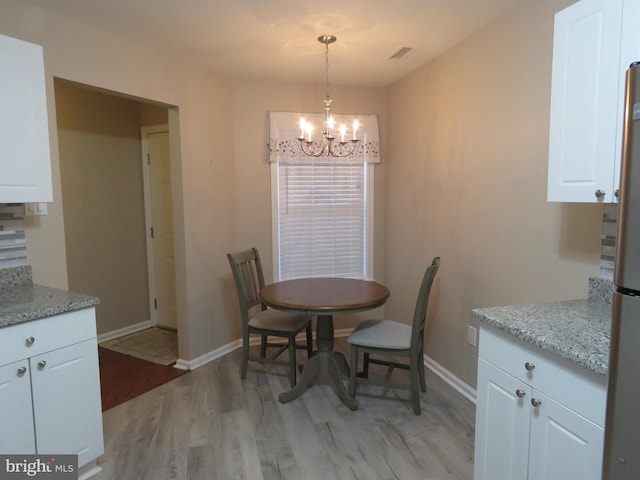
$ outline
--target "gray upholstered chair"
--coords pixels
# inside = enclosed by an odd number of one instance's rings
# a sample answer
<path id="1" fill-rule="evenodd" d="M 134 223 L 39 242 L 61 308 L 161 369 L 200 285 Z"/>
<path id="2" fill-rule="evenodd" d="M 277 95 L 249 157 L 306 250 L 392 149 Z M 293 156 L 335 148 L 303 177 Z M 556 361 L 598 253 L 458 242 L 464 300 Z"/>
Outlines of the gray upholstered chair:
<path id="1" fill-rule="evenodd" d="M 408 325 L 390 320 L 365 320 L 358 325 L 348 338 L 348 342 L 351 346 L 351 362 L 349 392 L 351 396 L 355 397 L 357 383 L 365 383 L 395 388 L 409 388 L 411 392 L 411 400 L 414 414 L 421 415 L 419 388 L 424 393 L 426 389 L 423 354 L 424 330 L 429 297 L 432 285 L 440 264 L 440 257 L 435 257 L 425 273 L 419 290 L 413 317 L 412 324 Z M 408 369 L 410 373 L 410 384 L 405 384 L 390 382 L 390 376 L 394 368 Z M 369 363 L 388 366 L 387 375 L 382 379 L 369 378 Z M 404 363 L 376 358 L 371 358 L 370 355 L 380 356 L 403 357 L 408 358 L 408 363 Z M 363 370 L 362 374 L 357 374 L 358 352 L 363 352 Z"/>
<path id="2" fill-rule="evenodd" d="M 260 301 L 259 292 L 265 286 L 264 277 L 259 254 L 256 247 L 235 253 L 228 253 L 227 257 L 233 274 L 237 291 L 241 315 L 243 349 L 241 371 L 241 378 L 245 379 L 249 360 L 264 363 L 269 363 L 289 366 L 289 378 L 291 386 L 295 386 L 296 378 L 296 349 L 301 348 L 306 349 L 308 358 L 312 355 L 312 342 L 311 317 L 305 314 L 286 312 L 268 308 Z M 260 356 L 256 357 L 250 355 L 249 348 L 249 338 L 252 333 L 261 335 Z M 295 336 L 303 330 L 306 332 L 306 345 L 296 345 Z M 270 336 L 283 338 L 287 339 L 287 343 L 273 343 L 268 341 Z M 288 361 L 277 360 L 278 355 L 288 349 L 289 355 Z M 267 357 L 267 349 L 273 347 L 277 350 Z"/>

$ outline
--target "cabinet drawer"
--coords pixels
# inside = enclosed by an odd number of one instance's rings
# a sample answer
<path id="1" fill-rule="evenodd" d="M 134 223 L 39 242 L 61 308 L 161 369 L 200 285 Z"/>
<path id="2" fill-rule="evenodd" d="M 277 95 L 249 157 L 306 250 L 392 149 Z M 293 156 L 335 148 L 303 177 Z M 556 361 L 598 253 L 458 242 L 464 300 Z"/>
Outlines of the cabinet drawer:
<path id="1" fill-rule="evenodd" d="M 83 309 L 10 326 L 0 329 L 0 366 L 16 361 L 34 356 L 96 337 L 95 308 L 90 308 Z M 29 345 L 31 337 L 34 341 Z"/>
<path id="2" fill-rule="evenodd" d="M 480 330 L 479 351 L 480 357 L 562 404 L 600 426 L 604 426 L 607 382 L 606 377 L 528 343 L 493 327 L 482 325 Z M 535 366 L 529 371 L 524 365 L 528 363 Z"/>

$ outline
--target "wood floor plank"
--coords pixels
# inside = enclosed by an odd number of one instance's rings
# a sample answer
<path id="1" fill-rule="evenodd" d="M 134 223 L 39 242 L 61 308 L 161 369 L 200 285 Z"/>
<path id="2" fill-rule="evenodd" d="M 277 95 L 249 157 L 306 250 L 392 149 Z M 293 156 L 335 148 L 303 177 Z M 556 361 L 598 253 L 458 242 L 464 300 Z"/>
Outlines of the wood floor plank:
<path id="1" fill-rule="evenodd" d="M 240 351 L 234 351 L 226 356 L 175 379 L 104 413 L 105 453 L 98 461 L 104 470 L 96 476 L 96 480 L 116 479 L 271 480 L 471 480 L 473 467 L 474 406 L 432 373 L 427 373 L 428 393 L 421 395 L 422 416 L 413 415 L 407 391 L 384 390 L 374 386 L 358 386 L 359 410 L 351 411 L 339 400 L 329 379 L 320 378 L 299 398 L 287 404 L 279 404 L 278 394 L 289 389 L 286 369 L 276 366 L 250 365 L 246 380 L 239 379 Z M 336 339 L 336 349 L 349 350 L 344 339 Z"/>

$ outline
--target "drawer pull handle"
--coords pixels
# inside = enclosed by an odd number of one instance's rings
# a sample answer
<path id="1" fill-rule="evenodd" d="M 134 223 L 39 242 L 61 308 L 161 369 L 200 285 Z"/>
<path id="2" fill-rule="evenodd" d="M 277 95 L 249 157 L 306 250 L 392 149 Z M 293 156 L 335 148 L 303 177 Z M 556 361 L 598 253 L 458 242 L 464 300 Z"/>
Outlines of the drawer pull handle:
<path id="1" fill-rule="evenodd" d="M 35 339 L 32 335 L 25 340 L 25 344 L 27 347 L 31 347 L 35 342 Z"/>
<path id="2" fill-rule="evenodd" d="M 24 376 L 27 370 L 27 368 L 23 366 L 17 369 L 17 376 L 20 377 Z"/>
<path id="3" fill-rule="evenodd" d="M 535 368 L 535 364 L 528 362 L 526 362 L 525 365 L 525 369 L 530 372 L 534 370 Z"/>
<path id="4" fill-rule="evenodd" d="M 539 407 L 541 405 L 542 401 L 542 400 L 534 398 L 532 398 L 531 401 L 531 405 L 534 407 Z"/>
<path id="5" fill-rule="evenodd" d="M 519 398 L 523 398 L 526 394 L 526 392 L 525 391 L 521 389 L 517 389 L 516 392 L 516 396 Z"/>
<path id="6" fill-rule="evenodd" d="M 46 366 L 46 361 L 42 360 L 37 363 L 37 366 L 39 370 L 43 370 Z"/>

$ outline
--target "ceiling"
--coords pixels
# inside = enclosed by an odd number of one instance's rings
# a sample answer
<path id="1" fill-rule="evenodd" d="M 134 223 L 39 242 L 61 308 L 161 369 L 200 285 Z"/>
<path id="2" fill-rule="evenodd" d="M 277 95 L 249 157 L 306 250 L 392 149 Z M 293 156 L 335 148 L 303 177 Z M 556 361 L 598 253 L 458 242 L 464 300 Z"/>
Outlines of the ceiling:
<path id="1" fill-rule="evenodd" d="M 330 34 L 337 36 L 337 41 L 329 46 L 330 83 L 364 86 L 386 86 L 401 78 L 511 9 L 524 0 L 174 0 L 23 0 L 27 3 L 110 30 L 124 37 L 143 42 L 199 64 L 226 76 L 317 83 L 324 83 L 324 45 L 316 40 L 319 35 Z M 402 59 L 388 59 L 400 47 L 413 47 L 413 51 Z"/>

